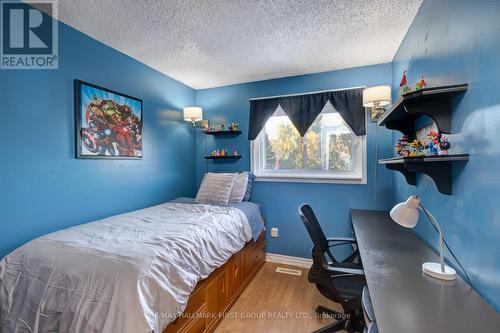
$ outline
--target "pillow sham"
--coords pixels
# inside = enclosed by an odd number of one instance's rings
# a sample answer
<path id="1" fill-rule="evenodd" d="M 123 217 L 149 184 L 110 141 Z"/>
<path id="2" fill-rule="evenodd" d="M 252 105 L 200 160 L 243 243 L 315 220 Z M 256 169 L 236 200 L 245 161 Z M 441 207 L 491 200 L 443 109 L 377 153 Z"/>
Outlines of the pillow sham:
<path id="1" fill-rule="evenodd" d="M 248 183 L 248 177 L 249 177 L 248 173 L 244 172 L 240 173 L 238 173 L 235 179 L 232 189 L 230 197 L 229 202 L 242 202 L 246 194 Z"/>
<path id="2" fill-rule="evenodd" d="M 245 195 L 243 199 L 243 201 L 250 201 L 250 198 L 252 190 L 253 184 L 255 177 L 255 176 L 252 172 L 248 171 L 249 172 L 244 172 L 248 174 L 248 182 Z"/>
<path id="3" fill-rule="evenodd" d="M 208 172 L 204 177 L 201 184 L 195 200 L 196 203 L 209 203 L 221 205 L 227 205 L 230 197 L 234 182 L 236 178 L 237 174 L 235 173 L 214 173 Z"/>

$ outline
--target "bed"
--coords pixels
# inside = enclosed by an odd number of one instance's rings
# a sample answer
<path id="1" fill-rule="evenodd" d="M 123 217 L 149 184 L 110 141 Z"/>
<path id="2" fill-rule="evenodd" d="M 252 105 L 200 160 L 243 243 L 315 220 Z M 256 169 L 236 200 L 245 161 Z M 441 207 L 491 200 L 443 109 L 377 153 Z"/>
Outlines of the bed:
<path id="1" fill-rule="evenodd" d="M 248 202 L 236 203 L 226 206 L 196 204 L 190 199 L 183 198 L 175 201 L 59 231 L 33 240 L 6 256 L 0 263 L 0 332 L 209 332 L 213 331 L 227 310 L 245 288 L 262 265 L 265 258 L 265 240 L 262 221 L 256 205 Z"/>

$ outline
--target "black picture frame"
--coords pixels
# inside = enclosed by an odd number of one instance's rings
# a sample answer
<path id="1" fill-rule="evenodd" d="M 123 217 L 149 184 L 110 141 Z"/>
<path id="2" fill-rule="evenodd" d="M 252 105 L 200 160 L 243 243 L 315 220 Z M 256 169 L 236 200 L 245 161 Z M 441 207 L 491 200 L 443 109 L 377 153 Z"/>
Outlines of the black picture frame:
<path id="1" fill-rule="evenodd" d="M 143 102 L 141 99 L 87 82 L 76 79 L 74 81 L 74 102 L 76 159 L 126 159 L 141 160 L 143 157 L 143 144 L 142 140 L 143 130 Z M 95 112 L 102 116 L 97 118 L 93 112 L 92 116 L 101 126 L 90 125 L 87 127 L 82 127 L 82 116 L 86 113 L 86 124 L 88 121 L 88 112 L 91 102 L 99 110 Z M 84 87 L 88 87 L 85 99 L 89 100 L 89 91 L 95 91 L 100 97 L 105 96 L 113 97 L 113 99 L 97 99 L 95 94 L 93 100 L 84 108 L 82 101 L 82 92 Z M 115 99 L 118 98 L 125 101 L 130 101 L 130 104 L 134 104 L 133 108 L 127 104 L 120 105 Z M 105 102 L 105 112 L 101 107 Z M 136 113 L 140 109 L 140 118 Z M 118 109 L 123 110 L 122 114 Z M 128 114 L 128 118 L 123 114 Z M 133 148 L 134 153 L 131 152 Z"/>

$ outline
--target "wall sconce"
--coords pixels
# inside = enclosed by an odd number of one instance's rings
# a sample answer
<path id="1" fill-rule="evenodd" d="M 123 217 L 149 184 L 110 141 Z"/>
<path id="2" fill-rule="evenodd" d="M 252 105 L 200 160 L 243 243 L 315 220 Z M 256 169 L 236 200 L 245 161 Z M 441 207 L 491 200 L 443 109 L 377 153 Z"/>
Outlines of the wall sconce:
<path id="1" fill-rule="evenodd" d="M 203 111 L 201 107 L 192 106 L 188 106 L 183 108 L 183 115 L 184 121 L 188 121 L 191 122 L 193 127 L 206 128 L 208 128 L 208 120 L 203 120 Z"/>
<path id="2" fill-rule="evenodd" d="M 385 110 L 385 106 L 391 104 L 391 86 L 373 86 L 375 87 L 370 87 L 363 90 L 363 106 L 371 109 L 371 120 L 376 121 L 382 116 Z"/>

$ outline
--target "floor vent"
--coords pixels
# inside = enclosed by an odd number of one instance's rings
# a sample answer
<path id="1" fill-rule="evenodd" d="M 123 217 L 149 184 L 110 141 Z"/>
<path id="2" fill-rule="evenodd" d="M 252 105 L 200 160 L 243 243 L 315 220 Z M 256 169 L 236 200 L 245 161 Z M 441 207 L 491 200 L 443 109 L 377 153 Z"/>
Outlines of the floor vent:
<path id="1" fill-rule="evenodd" d="M 302 271 L 300 270 L 292 269 L 281 267 L 277 267 L 276 272 L 279 273 L 287 274 L 289 275 L 300 276 L 302 275 Z"/>

